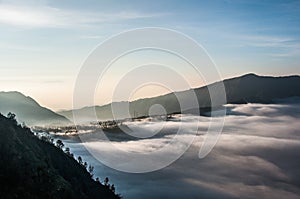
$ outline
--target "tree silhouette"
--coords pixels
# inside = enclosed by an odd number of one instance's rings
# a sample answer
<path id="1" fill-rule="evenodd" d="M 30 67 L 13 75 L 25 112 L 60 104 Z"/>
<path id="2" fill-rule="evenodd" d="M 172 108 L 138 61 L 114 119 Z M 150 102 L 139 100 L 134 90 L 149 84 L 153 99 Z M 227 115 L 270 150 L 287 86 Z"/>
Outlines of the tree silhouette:
<path id="1" fill-rule="evenodd" d="M 115 187 L 113 183 L 110 187 L 111 190 L 114 194 L 115 192 Z"/>
<path id="2" fill-rule="evenodd" d="M 89 172 L 91 176 L 93 176 L 94 166 L 90 165 L 89 164 L 88 171 Z"/>
<path id="3" fill-rule="evenodd" d="M 70 148 L 68 147 L 65 148 L 65 153 L 70 156 Z"/>
<path id="4" fill-rule="evenodd" d="M 64 146 L 63 142 L 61 140 L 57 140 L 56 142 L 56 146 L 60 149 L 61 149 L 61 151 Z"/>
<path id="5" fill-rule="evenodd" d="M 104 185 L 107 186 L 109 185 L 109 180 L 107 176 L 104 180 Z"/>
<path id="6" fill-rule="evenodd" d="M 16 114 L 15 114 L 11 112 L 10 111 L 7 115 L 7 118 L 13 121 L 14 121 L 15 124 L 16 122 Z"/>
<path id="7" fill-rule="evenodd" d="M 83 163 L 81 156 L 78 156 L 77 160 L 78 158 L 78 162 L 81 166 Z"/>
<path id="8" fill-rule="evenodd" d="M 87 169 L 88 164 L 86 163 L 88 162 L 84 162 L 83 166 Z"/>

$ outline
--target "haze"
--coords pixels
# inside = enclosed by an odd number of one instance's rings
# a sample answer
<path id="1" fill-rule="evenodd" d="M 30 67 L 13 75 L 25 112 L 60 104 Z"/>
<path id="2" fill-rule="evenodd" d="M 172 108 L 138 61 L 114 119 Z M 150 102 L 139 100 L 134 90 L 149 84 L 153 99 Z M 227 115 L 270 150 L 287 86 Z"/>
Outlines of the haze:
<path id="1" fill-rule="evenodd" d="M 1 0 L 0 5 L 0 36 L 1 40 L 0 49 L 0 77 L 1 81 L 0 90 L 16 90 L 32 97 L 44 106 L 55 110 L 72 108 L 72 96 L 75 80 L 82 63 L 92 50 L 100 43 L 111 36 L 125 30 L 144 27 L 161 27 L 177 30 L 191 37 L 201 44 L 208 52 L 218 67 L 222 78 L 226 78 L 252 72 L 262 75 L 278 75 L 299 74 L 300 52 L 300 1 L 211 1 L 207 2 L 197 1 L 138 1 L 86 1 L 70 0 L 66 1 L 52 0 L 32 0 L 28 1 L 8 0 Z M 161 88 L 146 88 L 133 95 L 133 99 L 157 95 L 168 92 Z M 136 60 L 138 56 L 141 61 L 149 56 L 154 56 L 149 52 L 144 52 L 144 56 L 137 55 L 127 58 L 119 68 L 126 67 L 126 62 L 131 64 L 129 59 Z M 111 99 L 107 97 L 99 97 L 95 103 L 100 105 L 108 103 Z M 203 85 L 203 80 L 191 78 L 193 88 Z M 182 67 L 179 62 L 174 62 L 174 58 L 161 54 L 166 60 L 173 61 L 174 67 Z M 187 89 L 177 84 L 177 90 Z M 187 70 L 187 75 L 194 75 Z M 110 92 L 110 86 L 105 89 Z"/>

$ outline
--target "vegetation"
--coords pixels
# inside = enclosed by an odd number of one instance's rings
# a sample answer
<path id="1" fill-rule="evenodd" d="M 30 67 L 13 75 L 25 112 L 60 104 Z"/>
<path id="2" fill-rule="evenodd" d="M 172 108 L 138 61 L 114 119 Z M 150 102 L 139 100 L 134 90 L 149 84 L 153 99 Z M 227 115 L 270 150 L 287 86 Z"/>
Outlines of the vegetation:
<path id="1" fill-rule="evenodd" d="M 115 194 L 115 189 L 114 185 L 109 185 L 107 179 L 107 183 L 102 184 L 98 178 L 92 180 L 94 167 L 90 165 L 84 164 L 82 158 L 78 158 L 78 162 L 74 159 L 69 148 L 64 148 L 62 141 L 57 140 L 55 144 L 52 138 L 45 135 L 38 137 L 34 135 L 29 128 L 24 125 L 18 125 L 15 119 L 16 117 L 14 114 L 10 113 L 7 118 L 0 114 L 0 199 L 21 198 L 25 198 L 36 199 L 41 198 L 45 199 L 72 198 L 76 199 L 99 198 L 113 199 L 114 198 L 121 198 L 121 196 Z"/>

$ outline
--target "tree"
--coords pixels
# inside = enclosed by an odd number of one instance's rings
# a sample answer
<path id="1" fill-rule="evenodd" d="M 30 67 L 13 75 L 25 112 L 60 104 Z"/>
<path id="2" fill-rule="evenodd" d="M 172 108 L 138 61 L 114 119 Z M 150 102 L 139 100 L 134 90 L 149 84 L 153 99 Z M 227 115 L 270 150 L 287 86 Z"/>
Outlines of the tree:
<path id="1" fill-rule="evenodd" d="M 78 156 L 77 160 L 78 158 L 78 162 L 81 166 L 83 163 L 81 156 Z"/>
<path id="2" fill-rule="evenodd" d="M 115 192 L 115 187 L 113 183 L 110 187 L 111 190 L 114 194 Z"/>
<path id="3" fill-rule="evenodd" d="M 70 156 L 70 148 L 68 147 L 65 148 L 65 153 Z"/>
<path id="4" fill-rule="evenodd" d="M 90 165 L 89 164 L 88 171 L 89 172 L 91 176 L 93 176 L 94 166 Z"/>
<path id="5" fill-rule="evenodd" d="M 60 149 L 61 149 L 61 151 L 64 146 L 63 142 L 61 140 L 57 140 L 56 142 L 56 146 Z"/>
<path id="6" fill-rule="evenodd" d="M 86 163 L 88 162 L 84 162 L 83 166 L 87 169 L 88 164 Z"/>
<path id="7" fill-rule="evenodd" d="M 107 176 L 104 181 L 104 185 L 107 186 L 109 185 L 109 180 Z"/>
<path id="8" fill-rule="evenodd" d="M 50 142 L 48 140 L 49 138 L 48 137 L 43 135 L 43 137 L 42 135 L 40 139 L 45 142 Z"/>
<path id="9" fill-rule="evenodd" d="M 15 114 L 11 112 L 10 112 L 7 114 L 7 118 L 11 120 L 16 122 L 16 114 Z"/>
<path id="10" fill-rule="evenodd" d="M 28 128 L 25 122 L 22 122 L 21 124 L 22 128 L 27 129 Z"/>
<path id="11" fill-rule="evenodd" d="M 100 184 L 101 184 L 99 177 L 96 177 L 95 181 Z"/>

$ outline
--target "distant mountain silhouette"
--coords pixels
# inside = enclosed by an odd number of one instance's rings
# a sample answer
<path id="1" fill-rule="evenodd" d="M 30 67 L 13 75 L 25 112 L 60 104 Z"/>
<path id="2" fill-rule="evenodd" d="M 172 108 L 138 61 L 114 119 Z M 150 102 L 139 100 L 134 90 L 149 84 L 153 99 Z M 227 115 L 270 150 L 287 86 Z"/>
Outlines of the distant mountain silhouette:
<path id="1" fill-rule="evenodd" d="M 12 92 L 0 92 L 0 113 L 4 114 L 5 116 L 8 112 L 12 112 L 16 114 L 19 122 L 25 122 L 27 126 L 28 125 L 40 125 L 61 124 L 66 124 L 71 122 L 66 118 L 46 108 L 41 106 L 33 99 L 29 97 L 24 96 L 23 94 L 19 92 L 14 91 Z"/>
<path id="2" fill-rule="evenodd" d="M 240 103 L 274 103 L 277 99 L 281 99 L 300 96 L 300 76 L 287 76 L 283 77 L 261 76 L 254 74 L 247 74 L 242 76 L 224 80 L 225 92 L 226 90 L 227 103 L 239 104 Z M 180 112 L 180 107 L 176 96 L 179 96 L 183 99 L 189 96 L 190 90 L 180 92 L 172 93 L 156 97 L 136 100 L 131 102 L 114 102 L 116 109 L 123 110 L 127 108 L 125 108 L 129 103 L 131 117 L 147 116 L 151 106 L 155 104 L 159 104 L 163 106 L 169 114 Z M 74 110 L 79 116 L 78 121 L 87 122 L 93 120 L 93 111 L 96 110 L 96 113 L 99 119 L 112 119 L 111 103 L 103 106 L 87 107 L 80 109 Z M 193 89 L 198 99 L 198 103 L 202 114 L 210 110 L 211 106 L 209 91 L 208 87 L 214 87 L 222 82 L 217 82 L 206 86 L 194 89 Z M 73 119 L 72 110 L 68 111 L 58 112 L 71 120 Z M 216 104 L 221 105 L 225 104 Z"/>
<path id="3" fill-rule="evenodd" d="M 229 103 L 274 103 L 277 99 L 281 99 L 300 96 L 300 76 L 295 76 L 297 75 L 291 76 L 278 77 L 264 76 L 259 76 L 255 74 L 248 74 L 243 76 L 226 80 L 225 79 L 224 84 L 226 89 L 227 101 Z"/>
<path id="4" fill-rule="evenodd" d="M 0 114 L 0 199 L 11 199 L 15 198 L 26 199 L 91 199 L 99 198 L 114 199 L 119 198 L 107 187 L 93 180 L 87 170 L 74 159 L 52 144 L 41 140 L 34 136 L 30 129 L 17 125 L 15 120 L 6 118 Z"/>

